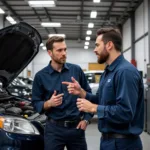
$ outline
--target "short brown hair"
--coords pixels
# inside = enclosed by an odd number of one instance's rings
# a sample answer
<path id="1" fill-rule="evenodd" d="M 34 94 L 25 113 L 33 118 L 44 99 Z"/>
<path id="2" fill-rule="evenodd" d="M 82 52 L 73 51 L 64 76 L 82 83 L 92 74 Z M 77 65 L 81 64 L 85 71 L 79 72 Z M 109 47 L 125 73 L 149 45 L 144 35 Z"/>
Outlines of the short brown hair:
<path id="1" fill-rule="evenodd" d="M 53 50 L 53 44 L 56 42 L 63 42 L 64 40 L 65 39 L 61 36 L 54 36 L 50 37 L 47 41 L 46 44 L 47 52 L 49 50 Z"/>
<path id="2" fill-rule="evenodd" d="M 118 29 L 110 28 L 102 28 L 97 31 L 97 36 L 102 35 L 103 35 L 102 38 L 102 39 L 105 44 L 110 41 L 112 41 L 114 45 L 116 50 L 121 52 L 122 46 L 122 37 L 120 31 Z"/>

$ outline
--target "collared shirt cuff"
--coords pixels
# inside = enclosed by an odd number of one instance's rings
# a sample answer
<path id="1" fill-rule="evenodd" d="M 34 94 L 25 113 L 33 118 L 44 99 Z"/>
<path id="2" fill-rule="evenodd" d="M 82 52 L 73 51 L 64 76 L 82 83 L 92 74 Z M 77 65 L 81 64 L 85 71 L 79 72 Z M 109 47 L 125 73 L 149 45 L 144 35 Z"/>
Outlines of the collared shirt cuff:
<path id="1" fill-rule="evenodd" d="M 85 120 L 90 121 L 94 115 L 90 113 L 86 113 L 83 118 L 83 120 Z"/>
<path id="2" fill-rule="evenodd" d="M 41 102 L 38 102 L 35 106 L 37 112 L 41 114 L 42 113 L 44 112 L 44 101 L 39 101 Z"/>
<path id="3" fill-rule="evenodd" d="M 97 108 L 97 114 L 99 119 L 105 118 L 104 117 L 105 106 L 99 105 Z"/>
<path id="4" fill-rule="evenodd" d="M 86 99 L 90 99 L 91 95 L 91 93 L 86 92 L 85 100 Z"/>

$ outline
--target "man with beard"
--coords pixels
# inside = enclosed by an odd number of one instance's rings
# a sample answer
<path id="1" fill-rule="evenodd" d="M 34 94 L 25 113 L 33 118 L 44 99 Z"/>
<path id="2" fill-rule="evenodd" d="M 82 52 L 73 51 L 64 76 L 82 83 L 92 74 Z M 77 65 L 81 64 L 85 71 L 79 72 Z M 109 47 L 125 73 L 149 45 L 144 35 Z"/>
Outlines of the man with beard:
<path id="1" fill-rule="evenodd" d="M 97 31 L 96 47 L 95 47 L 94 51 L 98 58 L 98 63 L 106 63 L 107 65 L 104 72 L 101 77 L 98 90 L 97 95 L 93 95 L 85 91 L 73 77 L 71 82 L 64 82 L 62 83 L 68 85 L 68 90 L 70 94 L 79 95 L 80 97 L 77 102 L 77 106 L 80 111 L 85 112 L 96 113 L 98 116 L 98 129 L 102 134 L 101 141 L 100 150 L 142 150 L 142 145 L 141 140 L 139 136 L 143 131 L 144 109 L 143 83 L 142 78 L 140 74 L 136 68 L 126 60 L 121 53 L 122 41 L 121 35 L 119 31 L 115 29 L 111 28 L 103 28 Z"/>
<path id="2" fill-rule="evenodd" d="M 65 145 L 68 150 L 87 150 L 87 146 L 85 138 L 85 130 L 88 124 L 89 119 L 91 119 L 92 115 L 87 113 L 80 112 L 76 106 L 78 96 L 68 94 L 67 87 L 61 84 L 63 80 L 71 81 L 71 77 L 74 77 L 80 84 L 83 89 L 88 92 L 92 92 L 88 84 L 85 76 L 82 70 L 79 66 L 72 64 L 66 63 L 67 47 L 63 37 L 54 36 L 49 38 L 46 44 L 47 49 L 48 53 L 51 58 L 51 60 L 48 66 L 39 71 L 35 76 L 33 84 L 32 99 L 33 105 L 37 112 L 41 113 L 45 112 L 47 116 L 47 120 L 46 122 L 44 138 L 45 150 L 64 150 Z"/>

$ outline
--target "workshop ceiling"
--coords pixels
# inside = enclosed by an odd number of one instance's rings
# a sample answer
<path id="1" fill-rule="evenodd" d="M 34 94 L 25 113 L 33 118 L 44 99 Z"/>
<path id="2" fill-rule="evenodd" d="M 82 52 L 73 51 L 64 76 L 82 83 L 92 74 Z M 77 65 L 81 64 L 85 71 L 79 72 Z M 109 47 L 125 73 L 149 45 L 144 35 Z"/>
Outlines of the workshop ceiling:
<path id="1" fill-rule="evenodd" d="M 101 27 L 106 27 L 110 26 L 117 27 L 121 28 L 121 26 L 130 16 L 133 11 L 141 4 L 143 0 L 103 0 L 99 3 L 93 3 L 93 0 L 55 0 L 56 2 L 56 7 L 30 7 L 28 3 L 28 0 L 0 0 L 0 7 L 5 11 L 5 15 L 4 20 L 7 15 L 9 15 L 15 19 L 15 21 L 19 22 L 20 21 L 24 21 L 35 27 L 40 33 L 43 39 L 47 39 L 49 34 L 65 34 L 67 40 L 84 40 L 87 35 L 87 30 L 91 30 L 92 32 L 90 36 L 91 40 L 95 40 L 96 31 Z M 43 22 L 57 22 L 61 23 L 61 27 L 42 27 L 41 24 Z M 90 15 L 91 11 L 97 11 L 97 17 L 95 18 L 90 18 Z M 94 23 L 94 28 L 88 28 L 88 23 Z M 3 21 L 6 22 L 6 20 Z"/>

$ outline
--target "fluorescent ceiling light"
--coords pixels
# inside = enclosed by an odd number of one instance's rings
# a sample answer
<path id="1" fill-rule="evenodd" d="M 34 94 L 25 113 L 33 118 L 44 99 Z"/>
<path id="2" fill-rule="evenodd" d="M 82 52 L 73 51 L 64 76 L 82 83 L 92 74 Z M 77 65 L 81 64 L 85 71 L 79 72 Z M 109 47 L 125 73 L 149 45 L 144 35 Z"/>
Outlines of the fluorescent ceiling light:
<path id="1" fill-rule="evenodd" d="M 89 42 L 85 42 L 85 45 L 89 45 Z"/>
<path id="2" fill-rule="evenodd" d="M 49 37 L 56 36 L 62 36 L 64 38 L 67 36 L 64 34 L 49 34 Z"/>
<path id="3" fill-rule="evenodd" d="M 52 0 L 48 0 L 50 1 L 28 1 L 29 6 L 32 7 L 55 7 L 56 6 L 54 1 Z"/>
<path id="4" fill-rule="evenodd" d="M 9 23 L 13 24 L 16 24 L 18 22 L 15 21 L 13 21 Z"/>
<path id="5" fill-rule="evenodd" d="M 4 14 L 5 13 L 3 9 L 0 8 L 0 14 Z"/>
<path id="6" fill-rule="evenodd" d="M 98 3 L 102 0 L 93 0 L 94 3 Z"/>
<path id="7" fill-rule="evenodd" d="M 88 46 L 84 46 L 84 49 L 88 49 Z"/>
<path id="8" fill-rule="evenodd" d="M 43 22 L 42 24 L 41 22 L 41 26 L 46 27 L 61 27 L 61 23 L 56 23 L 52 22 L 54 23 Z"/>
<path id="9" fill-rule="evenodd" d="M 46 50 L 46 46 L 43 46 L 42 49 L 45 50 Z"/>
<path id="10" fill-rule="evenodd" d="M 90 31 L 89 29 L 86 33 L 87 35 L 91 35 L 92 33 L 91 29 Z"/>
<path id="11" fill-rule="evenodd" d="M 97 14 L 97 11 L 92 11 L 90 15 L 91 18 L 96 18 Z"/>
<path id="12" fill-rule="evenodd" d="M 16 24 L 17 23 L 11 16 L 7 16 L 6 19 L 12 24 Z"/>
<path id="13" fill-rule="evenodd" d="M 41 47 L 45 45 L 43 44 L 42 42 L 40 45 Z"/>
<path id="14" fill-rule="evenodd" d="M 89 41 L 90 39 L 89 35 L 88 37 L 87 35 L 86 40 Z"/>
<path id="15" fill-rule="evenodd" d="M 93 28 L 94 27 L 94 23 L 89 23 L 88 26 L 88 28 Z"/>

